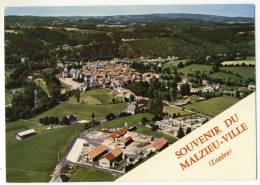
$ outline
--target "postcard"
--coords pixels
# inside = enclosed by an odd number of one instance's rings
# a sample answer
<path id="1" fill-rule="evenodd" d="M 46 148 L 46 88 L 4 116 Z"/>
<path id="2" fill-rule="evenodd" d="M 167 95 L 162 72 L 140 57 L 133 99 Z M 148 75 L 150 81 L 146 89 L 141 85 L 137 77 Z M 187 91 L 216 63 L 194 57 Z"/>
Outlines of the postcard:
<path id="1" fill-rule="evenodd" d="M 5 123 L 6 182 L 160 182 L 207 180 L 256 180 L 256 105 L 255 6 L 251 4 L 173 4 L 171 5 L 133 5 L 65 6 L 7 6 L 4 10 Z"/>

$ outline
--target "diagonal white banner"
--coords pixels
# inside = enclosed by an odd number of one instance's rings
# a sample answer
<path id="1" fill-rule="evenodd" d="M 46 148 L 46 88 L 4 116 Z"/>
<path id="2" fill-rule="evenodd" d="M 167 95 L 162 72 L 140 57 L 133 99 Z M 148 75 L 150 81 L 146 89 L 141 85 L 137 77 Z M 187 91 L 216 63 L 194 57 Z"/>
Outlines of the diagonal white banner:
<path id="1" fill-rule="evenodd" d="M 256 179 L 256 131 L 255 98 L 255 93 L 253 93 L 220 114 L 199 128 L 170 146 L 150 159 L 135 168 L 117 180 L 118 181 L 156 181 L 197 180 L 237 180 Z"/>

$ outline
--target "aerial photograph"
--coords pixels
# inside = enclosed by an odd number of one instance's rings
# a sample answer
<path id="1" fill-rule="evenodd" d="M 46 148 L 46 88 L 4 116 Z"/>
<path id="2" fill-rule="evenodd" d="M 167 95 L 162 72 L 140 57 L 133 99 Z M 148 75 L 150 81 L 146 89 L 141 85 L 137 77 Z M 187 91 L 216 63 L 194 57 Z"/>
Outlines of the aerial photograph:
<path id="1" fill-rule="evenodd" d="M 5 8 L 4 28 L 5 70 L 6 182 L 81 182 L 114 181 L 156 155 L 178 140 L 184 137 L 236 103 L 255 91 L 255 30 L 254 5 L 244 4 L 217 5 L 152 5 L 43 7 L 9 7 Z"/>

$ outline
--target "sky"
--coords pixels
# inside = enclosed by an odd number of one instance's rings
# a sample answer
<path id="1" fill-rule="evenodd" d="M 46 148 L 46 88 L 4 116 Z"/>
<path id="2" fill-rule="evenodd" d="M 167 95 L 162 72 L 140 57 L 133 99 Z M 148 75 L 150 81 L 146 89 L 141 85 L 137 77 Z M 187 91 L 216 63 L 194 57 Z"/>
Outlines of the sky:
<path id="1" fill-rule="evenodd" d="M 5 10 L 5 15 L 23 15 L 46 16 L 102 16 L 125 15 L 151 14 L 154 13 L 184 13 L 201 14 L 216 15 L 234 17 L 254 17 L 254 5 L 246 4 L 234 4 L 232 5 L 230 4 L 214 5 L 209 5 L 140 5 L 118 6 L 73 6 L 65 7 L 67 6 L 59 7 L 7 7 Z"/>

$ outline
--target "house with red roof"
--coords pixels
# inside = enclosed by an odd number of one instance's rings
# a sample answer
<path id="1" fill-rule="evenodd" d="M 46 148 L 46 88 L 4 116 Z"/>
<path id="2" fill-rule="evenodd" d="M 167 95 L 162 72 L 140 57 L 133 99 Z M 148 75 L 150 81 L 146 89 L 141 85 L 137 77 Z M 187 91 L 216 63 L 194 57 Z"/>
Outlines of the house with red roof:
<path id="1" fill-rule="evenodd" d="M 168 146 L 168 142 L 165 138 L 161 137 L 163 138 L 156 139 L 152 144 L 152 150 L 155 151 L 160 151 L 167 147 Z"/>
<path id="2" fill-rule="evenodd" d="M 117 165 L 115 164 L 122 159 L 123 151 L 119 148 L 117 147 L 113 149 L 102 157 L 99 161 L 99 166 L 101 166 L 107 168 L 113 167 Z"/>
<path id="3" fill-rule="evenodd" d="M 88 152 L 84 155 L 83 154 L 83 159 L 88 160 L 86 161 L 92 162 L 97 161 L 100 157 L 106 153 L 107 153 L 107 149 L 104 145 L 100 145 L 96 147 L 92 150 Z"/>

